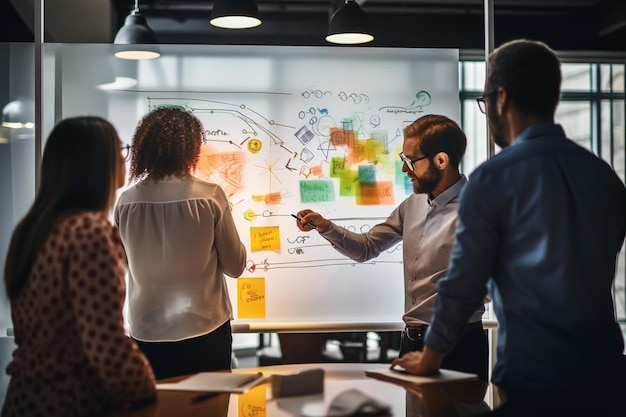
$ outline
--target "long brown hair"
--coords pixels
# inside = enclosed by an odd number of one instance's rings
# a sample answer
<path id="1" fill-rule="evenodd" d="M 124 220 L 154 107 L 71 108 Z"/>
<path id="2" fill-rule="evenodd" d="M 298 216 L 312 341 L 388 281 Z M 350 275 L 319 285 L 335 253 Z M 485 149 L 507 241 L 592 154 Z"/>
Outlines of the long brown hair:
<path id="1" fill-rule="evenodd" d="M 42 159 L 40 183 L 33 204 L 22 220 L 16 226 L 12 235 L 7 255 L 4 274 L 6 292 L 10 299 L 16 297 L 27 282 L 37 255 L 57 222 L 68 215 L 83 211 L 99 211 L 108 213 L 114 205 L 119 175 L 120 142 L 118 134 L 112 124 L 103 118 L 91 116 L 64 119 L 54 127 L 47 140 Z"/>

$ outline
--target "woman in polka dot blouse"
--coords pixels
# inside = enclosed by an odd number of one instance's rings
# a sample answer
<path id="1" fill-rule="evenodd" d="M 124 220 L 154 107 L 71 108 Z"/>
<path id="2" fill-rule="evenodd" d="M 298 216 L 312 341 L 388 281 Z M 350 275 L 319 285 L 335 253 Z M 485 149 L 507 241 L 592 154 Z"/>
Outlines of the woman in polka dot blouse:
<path id="1" fill-rule="evenodd" d="M 117 132 L 109 122 L 97 117 L 76 117 L 63 120 L 54 127 L 46 143 L 41 166 L 41 181 L 32 206 L 13 232 L 5 266 L 5 285 L 10 301 L 17 348 L 6 371 L 11 377 L 1 417 L 24 416 L 96 416 L 115 410 L 152 402 L 156 397 L 154 376 L 148 362 L 136 345 L 125 333 L 122 310 L 125 297 L 126 256 L 117 229 L 108 221 L 108 214 L 113 206 L 117 189 L 124 184 L 125 165 Z"/>

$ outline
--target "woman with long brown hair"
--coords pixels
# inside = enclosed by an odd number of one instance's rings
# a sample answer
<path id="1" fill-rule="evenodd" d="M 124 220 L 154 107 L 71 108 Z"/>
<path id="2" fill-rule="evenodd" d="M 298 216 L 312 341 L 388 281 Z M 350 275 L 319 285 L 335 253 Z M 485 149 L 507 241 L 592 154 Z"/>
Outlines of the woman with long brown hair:
<path id="1" fill-rule="evenodd" d="M 117 230 L 107 219 L 115 201 L 116 190 L 124 184 L 125 164 L 119 137 L 114 127 L 106 119 L 89 116 L 64 119 L 57 124 L 48 137 L 42 159 L 40 183 L 32 206 L 14 230 L 7 255 L 4 275 L 6 291 L 9 297 L 17 347 L 6 370 L 11 377 L 1 416 L 90 416 L 149 402 L 156 398 L 154 377 L 148 362 L 136 345 L 125 333 L 122 309 L 125 298 L 126 255 Z"/>

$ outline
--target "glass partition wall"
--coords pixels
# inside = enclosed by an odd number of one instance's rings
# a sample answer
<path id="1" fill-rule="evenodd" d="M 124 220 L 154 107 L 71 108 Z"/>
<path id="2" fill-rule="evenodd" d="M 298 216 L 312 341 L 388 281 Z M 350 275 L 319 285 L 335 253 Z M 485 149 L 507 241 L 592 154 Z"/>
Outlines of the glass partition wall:
<path id="1" fill-rule="evenodd" d="M 0 267 L 3 272 L 10 238 L 14 226 L 28 209 L 34 197 L 35 185 L 35 144 L 34 123 L 34 45 L 27 43 L 6 44 L 0 43 L 0 104 L 2 110 L 2 121 L 0 125 Z M 2 406 L 9 379 L 5 371 L 15 345 L 10 330 L 12 326 L 9 304 L 5 292 L 3 279 L 0 291 L 0 407 Z"/>

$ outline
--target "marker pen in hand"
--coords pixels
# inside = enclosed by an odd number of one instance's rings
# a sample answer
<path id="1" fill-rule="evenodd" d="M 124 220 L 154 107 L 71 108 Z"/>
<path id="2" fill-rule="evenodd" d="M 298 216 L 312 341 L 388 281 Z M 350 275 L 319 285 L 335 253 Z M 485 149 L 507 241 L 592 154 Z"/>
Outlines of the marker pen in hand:
<path id="1" fill-rule="evenodd" d="M 313 229 L 317 229 L 317 227 L 311 222 L 306 222 L 305 224 L 309 226 L 309 227 Z M 290 215 L 301 222 L 302 218 L 297 216 L 298 215 L 292 214 Z"/>

